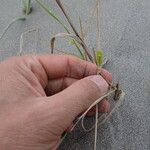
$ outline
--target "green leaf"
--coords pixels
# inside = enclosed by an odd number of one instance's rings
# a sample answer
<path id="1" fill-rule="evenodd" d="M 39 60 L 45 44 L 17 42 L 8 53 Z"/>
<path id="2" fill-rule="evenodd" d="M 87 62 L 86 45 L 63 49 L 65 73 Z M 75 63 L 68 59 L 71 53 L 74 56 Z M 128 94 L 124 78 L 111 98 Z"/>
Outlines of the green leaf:
<path id="1" fill-rule="evenodd" d="M 69 41 L 69 45 L 75 45 L 75 41 L 72 39 L 70 40 Z"/>
<path id="2" fill-rule="evenodd" d="M 79 48 L 80 46 L 74 39 L 70 39 L 72 40 L 69 40 L 69 45 L 73 46 L 74 44 L 76 47 L 76 44 Z"/>
<path id="3" fill-rule="evenodd" d="M 97 65 L 101 65 L 103 63 L 103 59 L 104 55 L 102 50 L 98 50 L 97 52 L 96 50 L 96 61 Z"/>

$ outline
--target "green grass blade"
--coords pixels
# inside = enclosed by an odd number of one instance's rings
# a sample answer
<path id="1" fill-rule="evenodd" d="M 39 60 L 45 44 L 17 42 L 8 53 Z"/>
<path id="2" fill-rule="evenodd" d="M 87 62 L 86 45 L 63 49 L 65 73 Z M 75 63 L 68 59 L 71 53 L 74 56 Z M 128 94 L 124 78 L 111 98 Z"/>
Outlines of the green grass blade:
<path id="1" fill-rule="evenodd" d="M 23 12 L 24 10 L 25 15 L 29 15 L 32 11 L 31 0 L 24 0 L 24 7 Z"/>
<path id="2" fill-rule="evenodd" d="M 101 65 L 103 63 L 103 59 L 104 55 L 102 50 L 98 50 L 97 52 L 96 50 L 96 61 L 97 65 Z"/>
<path id="3" fill-rule="evenodd" d="M 51 9 L 52 8 L 50 8 L 46 5 L 40 0 L 35 0 L 45 11 L 59 23 L 64 29 L 67 33 L 70 33 L 68 29 L 67 28 L 59 18 Z"/>

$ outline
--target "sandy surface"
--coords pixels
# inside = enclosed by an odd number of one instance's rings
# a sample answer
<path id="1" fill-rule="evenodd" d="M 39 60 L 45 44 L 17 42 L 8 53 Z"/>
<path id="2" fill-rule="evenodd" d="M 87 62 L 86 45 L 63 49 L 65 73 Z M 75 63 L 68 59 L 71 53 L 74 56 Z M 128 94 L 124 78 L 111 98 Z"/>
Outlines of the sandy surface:
<path id="1" fill-rule="evenodd" d="M 107 67 L 113 74 L 115 81 L 120 81 L 122 87 L 126 93 L 125 100 L 118 112 L 115 113 L 112 118 L 98 130 L 98 150 L 150 150 L 150 49 L 150 1 L 146 0 L 101 0 L 101 44 L 106 56 L 110 58 L 111 60 Z M 5 36 L 0 42 L 0 60 L 13 55 L 18 55 L 20 47 L 20 35 L 27 30 L 37 29 L 29 34 L 26 34 L 24 38 L 23 53 L 48 53 L 50 49 L 49 46 L 49 39 L 56 33 L 63 32 L 63 29 L 52 19 L 33 2 L 34 12 L 28 16 L 26 21 L 19 21 L 10 28 Z M 78 0 L 63 0 L 77 27 L 79 27 L 78 15 L 82 16 L 83 24 L 87 24 L 86 21 L 90 13 L 91 8 L 94 6 L 94 1 L 86 0 L 82 1 Z M 0 0 L 0 35 L 4 29 L 13 18 L 22 15 L 20 0 L 13 1 L 11 0 Z M 68 137 L 61 147 L 60 149 L 68 150 L 72 149 L 77 150 L 93 150 L 93 132 L 90 133 L 78 140 L 73 140 L 82 134 L 78 128 L 77 131 Z M 94 28 L 89 32 L 87 40 L 88 44 L 91 48 L 95 46 L 96 31 Z M 50 0 L 46 2 L 58 13 L 60 12 L 54 2 Z M 69 49 L 73 50 L 73 48 L 67 47 L 63 41 L 57 46 L 63 49 Z M 86 124 L 90 124 L 89 120 Z"/>

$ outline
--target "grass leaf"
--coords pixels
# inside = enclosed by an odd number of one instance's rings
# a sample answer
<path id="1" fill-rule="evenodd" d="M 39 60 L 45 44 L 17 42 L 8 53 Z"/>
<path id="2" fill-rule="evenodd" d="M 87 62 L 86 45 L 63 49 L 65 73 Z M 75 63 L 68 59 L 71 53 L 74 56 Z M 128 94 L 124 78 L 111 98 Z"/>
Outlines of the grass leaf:
<path id="1" fill-rule="evenodd" d="M 26 15 L 29 15 L 32 11 L 31 0 L 24 0 L 24 9 L 23 10 Z"/>
<path id="2" fill-rule="evenodd" d="M 103 63 L 103 59 L 104 55 L 102 50 L 98 50 L 97 52 L 96 50 L 96 62 L 98 66 L 99 64 L 99 66 Z"/>
<path id="3" fill-rule="evenodd" d="M 69 45 L 74 45 L 75 43 L 76 42 L 72 39 L 70 40 L 69 41 Z"/>

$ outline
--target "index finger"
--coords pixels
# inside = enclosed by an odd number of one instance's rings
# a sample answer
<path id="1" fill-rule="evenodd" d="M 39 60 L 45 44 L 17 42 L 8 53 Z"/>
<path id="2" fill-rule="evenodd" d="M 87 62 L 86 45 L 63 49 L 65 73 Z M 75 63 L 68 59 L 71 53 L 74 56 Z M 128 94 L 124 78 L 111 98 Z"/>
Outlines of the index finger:
<path id="1" fill-rule="evenodd" d="M 54 79 L 58 78 L 67 77 L 78 79 L 80 79 L 87 76 L 92 75 L 93 75 L 97 74 L 98 68 L 95 64 L 85 61 L 82 60 L 76 57 L 68 55 L 40 55 L 42 56 L 37 56 L 38 59 L 42 65 L 45 70 L 46 73 L 48 77 L 48 79 Z"/>

